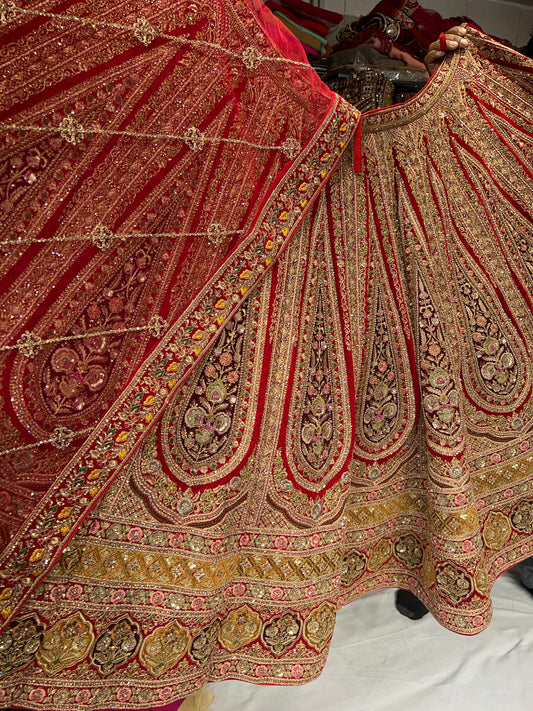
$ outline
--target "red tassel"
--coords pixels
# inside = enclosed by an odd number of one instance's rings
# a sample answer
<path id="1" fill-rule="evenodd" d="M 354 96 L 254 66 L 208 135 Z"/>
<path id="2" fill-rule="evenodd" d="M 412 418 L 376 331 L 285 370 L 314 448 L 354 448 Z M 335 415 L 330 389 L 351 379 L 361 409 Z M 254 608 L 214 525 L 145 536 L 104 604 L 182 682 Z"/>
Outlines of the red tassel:
<path id="1" fill-rule="evenodd" d="M 354 138 L 353 157 L 353 168 L 355 173 L 362 173 L 362 118 L 360 117 L 356 130 Z"/>

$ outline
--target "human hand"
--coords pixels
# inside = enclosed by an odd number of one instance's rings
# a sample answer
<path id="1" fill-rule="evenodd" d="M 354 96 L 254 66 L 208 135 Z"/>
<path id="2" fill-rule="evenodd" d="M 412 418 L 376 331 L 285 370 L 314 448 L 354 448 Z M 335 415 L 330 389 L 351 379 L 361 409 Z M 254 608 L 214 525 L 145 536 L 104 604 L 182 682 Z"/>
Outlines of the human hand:
<path id="1" fill-rule="evenodd" d="M 447 51 L 454 51 L 460 48 L 466 48 L 469 44 L 469 40 L 465 37 L 466 33 L 466 29 L 461 26 L 457 26 L 450 29 L 442 35 L 444 43 L 444 37 L 446 44 L 446 50 L 441 49 L 442 46 L 440 37 L 428 47 L 428 51 L 424 59 L 424 63 L 428 72 L 430 75 L 435 71 L 442 61 Z"/>

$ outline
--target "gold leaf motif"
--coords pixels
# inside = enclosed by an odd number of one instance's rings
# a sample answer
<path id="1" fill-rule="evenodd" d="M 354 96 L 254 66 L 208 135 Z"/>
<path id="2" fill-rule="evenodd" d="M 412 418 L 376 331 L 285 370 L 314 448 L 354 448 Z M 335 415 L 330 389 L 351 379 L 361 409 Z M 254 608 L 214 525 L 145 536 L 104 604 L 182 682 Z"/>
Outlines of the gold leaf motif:
<path id="1" fill-rule="evenodd" d="M 263 55 L 254 46 L 249 46 L 244 49 L 241 56 L 244 66 L 249 69 L 253 70 L 257 68 L 263 59 Z"/>
<path id="2" fill-rule="evenodd" d="M 238 649 L 249 644 L 258 637 L 261 630 L 261 620 L 258 614 L 246 605 L 229 614 L 224 622 L 220 631 L 219 638 L 222 645 L 230 652 L 234 652 Z"/>
<path id="3" fill-rule="evenodd" d="M 53 675 L 66 668 L 78 663 L 86 657 L 95 638 L 93 631 L 92 624 L 85 618 L 81 612 L 76 612 L 74 615 L 59 621 L 45 633 L 41 644 L 37 652 L 36 662 L 49 674 Z"/>
<path id="4" fill-rule="evenodd" d="M 157 35 L 157 31 L 153 27 L 145 18 L 141 17 L 134 23 L 133 28 L 134 34 L 137 39 L 143 44 L 147 46 L 152 42 Z"/>
<path id="5" fill-rule="evenodd" d="M 501 512 L 497 512 L 491 511 L 488 517 L 483 530 L 483 539 L 488 547 L 495 550 L 501 549 L 507 542 L 511 536 L 511 525 L 509 519 Z"/>
<path id="6" fill-rule="evenodd" d="M 153 677 L 159 677 L 171 668 L 176 665 L 185 654 L 189 643 L 190 636 L 188 631 L 175 622 L 171 622 L 165 626 L 154 630 L 154 632 L 147 636 L 140 651 L 139 657 L 141 662 Z"/>
<path id="7" fill-rule="evenodd" d="M 85 130 L 80 122 L 75 119 L 71 116 L 68 116 L 63 119 L 59 125 L 59 132 L 62 138 L 68 142 L 75 145 L 82 141 L 85 133 Z"/>

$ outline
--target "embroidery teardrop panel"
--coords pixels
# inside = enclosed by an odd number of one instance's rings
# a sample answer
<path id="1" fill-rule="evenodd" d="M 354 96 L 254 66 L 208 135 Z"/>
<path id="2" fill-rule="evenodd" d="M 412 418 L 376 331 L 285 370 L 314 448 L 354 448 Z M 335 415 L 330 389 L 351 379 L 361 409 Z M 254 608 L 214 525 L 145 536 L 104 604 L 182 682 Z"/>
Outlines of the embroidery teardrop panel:
<path id="1" fill-rule="evenodd" d="M 477 405 L 493 412 L 511 413 L 522 404 L 530 390 L 531 380 L 529 371 L 527 350 L 515 327 L 505 313 L 492 289 L 485 283 L 477 279 L 471 271 L 464 268 L 456 260 L 456 275 L 463 315 L 462 331 L 468 357 L 463 360 L 463 377 L 468 394 Z"/>
<path id="2" fill-rule="evenodd" d="M 339 316 L 341 311 L 337 303 L 334 264 L 329 243 L 330 237 L 323 209 L 315 223 L 314 235 L 311 242 L 309 266 L 302 304 L 302 316 L 295 365 L 294 384 L 292 388 L 285 439 L 285 448 L 288 466 L 297 484 L 305 490 L 319 492 L 342 470 L 350 444 L 350 419 L 349 398 L 344 351 L 345 338 Z"/>

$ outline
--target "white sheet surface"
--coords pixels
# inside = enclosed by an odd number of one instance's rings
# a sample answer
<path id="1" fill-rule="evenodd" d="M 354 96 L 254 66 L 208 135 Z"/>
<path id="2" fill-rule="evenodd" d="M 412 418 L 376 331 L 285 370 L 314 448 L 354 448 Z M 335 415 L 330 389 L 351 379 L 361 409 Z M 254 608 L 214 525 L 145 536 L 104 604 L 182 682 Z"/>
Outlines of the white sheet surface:
<path id="1" fill-rule="evenodd" d="M 492 594 L 494 613 L 489 629 L 474 637 L 464 637 L 445 630 L 430 615 L 413 622 L 400 615 L 394 608 L 394 590 L 385 590 L 363 597 L 340 611 L 327 663 L 320 679 L 301 687 L 277 687 L 257 686 L 231 680 L 210 686 L 216 697 L 209 711 L 458 711 L 462 709 L 473 711 L 533 711 L 533 599 L 508 572 L 497 581 Z"/>

